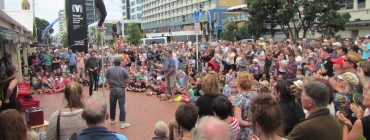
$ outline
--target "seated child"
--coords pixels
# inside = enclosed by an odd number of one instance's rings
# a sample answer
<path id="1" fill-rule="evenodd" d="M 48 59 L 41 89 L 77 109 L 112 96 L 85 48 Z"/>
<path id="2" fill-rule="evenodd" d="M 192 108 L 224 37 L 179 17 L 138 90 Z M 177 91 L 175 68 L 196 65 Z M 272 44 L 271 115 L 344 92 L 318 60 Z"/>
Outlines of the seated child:
<path id="1" fill-rule="evenodd" d="M 136 89 L 133 91 L 138 92 L 144 92 L 148 89 L 147 88 L 144 78 L 142 78 L 141 80 L 140 78 L 140 83 L 136 85 Z"/>
<path id="2" fill-rule="evenodd" d="M 69 76 L 67 76 L 63 78 L 63 83 L 62 81 L 63 85 L 69 85 L 67 84 L 71 82 L 71 81 Z"/>
<path id="3" fill-rule="evenodd" d="M 133 79 L 134 78 L 130 78 L 130 82 L 127 88 L 125 89 L 128 91 L 132 91 L 136 89 L 136 85 Z"/>
<path id="4" fill-rule="evenodd" d="M 100 73 L 100 75 L 98 81 L 98 85 L 99 87 L 103 87 L 103 83 L 107 83 L 106 82 L 106 79 L 103 73 Z M 106 85 L 107 84 L 105 84 L 105 85 Z"/>
<path id="5" fill-rule="evenodd" d="M 38 90 L 39 93 L 38 94 L 46 93 L 51 94 L 52 90 L 51 91 L 51 86 L 49 84 L 46 80 L 41 80 L 41 82 L 40 86 Z"/>
<path id="6" fill-rule="evenodd" d="M 57 78 L 55 78 L 55 82 L 53 86 L 53 92 L 56 93 L 64 91 L 64 86 L 62 82 L 62 81 Z"/>
<path id="7" fill-rule="evenodd" d="M 157 95 L 157 97 L 160 97 L 161 94 L 164 94 L 165 90 L 165 85 L 162 79 L 159 79 L 158 81 L 158 85 L 153 86 L 155 85 L 153 83 L 152 88 L 153 88 L 152 92 L 148 93 L 149 96 L 153 95 Z"/>

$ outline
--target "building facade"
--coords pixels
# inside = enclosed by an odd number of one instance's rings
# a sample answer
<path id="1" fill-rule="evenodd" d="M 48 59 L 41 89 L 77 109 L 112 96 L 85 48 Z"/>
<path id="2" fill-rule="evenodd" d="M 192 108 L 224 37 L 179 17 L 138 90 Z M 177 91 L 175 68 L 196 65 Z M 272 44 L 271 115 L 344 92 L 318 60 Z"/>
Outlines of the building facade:
<path id="1" fill-rule="evenodd" d="M 142 4 L 143 0 L 122 0 L 121 10 L 122 16 L 122 20 L 142 20 Z"/>
<path id="2" fill-rule="evenodd" d="M 65 30 L 64 29 L 65 25 L 64 27 L 65 23 L 65 16 L 61 17 L 61 18 L 58 22 L 59 33 L 61 33 L 62 34 Z M 59 10 L 58 15 L 58 17 L 62 15 L 65 15 L 65 10 Z"/>
<path id="3" fill-rule="evenodd" d="M 95 12 L 96 9 L 94 5 L 94 0 L 87 0 L 85 1 L 86 5 L 86 15 L 87 21 L 86 19 L 87 25 L 89 25 L 95 22 L 95 19 L 98 19 L 98 15 L 96 15 L 100 12 Z"/>
<path id="4" fill-rule="evenodd" d="M 172 36 L 173 36 L 173 41 L 181 41 L 185 40 L 196 41 L 196 35 L 194 31 L 194 11 L 198 10 L 202 5 L 203 9 L 200 19 L 204 21 L 202 25 L 203 26 L 203 30 L 207 30 L 207 32 L 198 34 L 199 36 L 206 35 L 206 40 L 213 39 L 221 39 L 222 24 L 222 20 L 229 16 L 233 16 L 241 13 L 235 12 L 226 12 L 228 7 L 245 4 L 245 0 L 143 0 L 143 25 L 144 31 L 147 37 Z M 213 29 L 209 32 L 208 28 L 212 28 Z M 171 27 L 171 33 L 168 31 Z M 209 16 L 207 11 L 209 11 L 210 17 Z M 184 21 L 183 16 L 186 16 Z"/>

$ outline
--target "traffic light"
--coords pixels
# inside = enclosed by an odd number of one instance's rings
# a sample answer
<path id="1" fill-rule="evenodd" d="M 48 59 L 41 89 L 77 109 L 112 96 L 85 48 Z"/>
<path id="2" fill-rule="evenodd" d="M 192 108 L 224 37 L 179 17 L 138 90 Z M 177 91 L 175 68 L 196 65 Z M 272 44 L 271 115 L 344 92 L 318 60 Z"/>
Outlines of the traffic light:
<path id="1" fill-rule="evenodd" d="M 183 15 L 182 18 L 183 18 L 183 22 L 185 22 L 185 15 Z"/>
<path id="2" fill-rule="evenodd" d="M 164 37 L 164 34 L 162 34 L 162 37 Z"/>
<path id="3" fill-rule="evenodd" d="M 199 11 L 201 12 L 203 8 L 203 5 L 201 4 L 199 4 Z"/>

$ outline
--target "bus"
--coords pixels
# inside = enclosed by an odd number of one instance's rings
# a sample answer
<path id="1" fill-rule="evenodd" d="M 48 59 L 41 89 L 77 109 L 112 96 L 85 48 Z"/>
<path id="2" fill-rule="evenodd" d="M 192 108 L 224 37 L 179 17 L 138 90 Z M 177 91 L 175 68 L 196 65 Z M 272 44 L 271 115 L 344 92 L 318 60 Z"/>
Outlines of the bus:
<path id="1" fill-rule="evenodd" d="M 162 44 L 167 43 L 167 38 L 165 37 L 160 37 L 156 38 L 143 38 L 139 40 L 144 44 Z"/>

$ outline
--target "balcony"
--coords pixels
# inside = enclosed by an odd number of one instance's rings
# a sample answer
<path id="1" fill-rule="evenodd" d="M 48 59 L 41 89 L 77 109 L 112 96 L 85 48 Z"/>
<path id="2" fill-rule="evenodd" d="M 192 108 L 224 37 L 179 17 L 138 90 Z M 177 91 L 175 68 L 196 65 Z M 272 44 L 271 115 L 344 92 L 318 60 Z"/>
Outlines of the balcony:
<path id="1" fill-rule="evenodd" d="M 239 22 L 248 21 L 248 16 L 246 15 L 236 15 L 234 16 L 230 16 L 222 20 L 222 24 L 224 25 L 230 22 L 230 21 Z"/>

